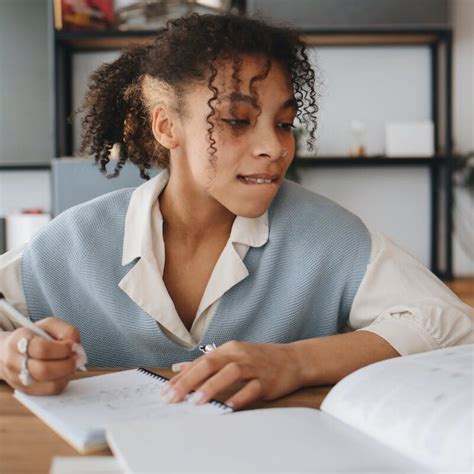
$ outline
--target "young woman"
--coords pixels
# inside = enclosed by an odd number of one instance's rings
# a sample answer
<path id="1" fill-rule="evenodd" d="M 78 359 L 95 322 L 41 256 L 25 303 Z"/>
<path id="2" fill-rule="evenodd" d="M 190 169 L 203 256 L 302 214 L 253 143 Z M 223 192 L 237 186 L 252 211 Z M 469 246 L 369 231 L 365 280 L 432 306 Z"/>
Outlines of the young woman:
<path id="1" fill-rule="evenodd" d="M 292 128 L 296 117 L 309 129 L 312 141 L 316 125 L 315 76 L 296 32 L 252 19 L 229 16 L 194 15 L 169 22 L 152 46 L 132 48 L 111 64 L 105 64 L 92 76 L 85 104 L 83 150 L 92 153 L 104 172 L 114 143 L 121 147 L 116 174 L 127 160 L 136 164 L 145 179 L 150 168 L 158 165 L 165 170 L 139 187 L 111 193 L 62 213 L 25 248 L 5 254 L 0 260 L 0 290 L 8 301 L 58 340 L 51 343 L 16 325 L 4 314 L 0 316 L 0 375 L 13 387 L 35 394 L 57 393 L 67 385 L 76 367 L 72 343 L 81 340 L 92 366 L 169 366 L 179 363 L 180 372 L 166 388 L 168 401 L 179 401 L 194 389 L 194 402 L 202 403 L 233 383 L 242 386 L 227 402 L 238 409 L 258 399 L 274 399 L 306 385 L 331 384 L 358 368 L 378 360 L 472 341 L 472 311 L 427 270 L 382 235 L 369 231 L 357 217 L 326 199 L 283 179 L 296 151 Z M 198 346 L 215 343 L 218 349 L 203 355 Z"/>

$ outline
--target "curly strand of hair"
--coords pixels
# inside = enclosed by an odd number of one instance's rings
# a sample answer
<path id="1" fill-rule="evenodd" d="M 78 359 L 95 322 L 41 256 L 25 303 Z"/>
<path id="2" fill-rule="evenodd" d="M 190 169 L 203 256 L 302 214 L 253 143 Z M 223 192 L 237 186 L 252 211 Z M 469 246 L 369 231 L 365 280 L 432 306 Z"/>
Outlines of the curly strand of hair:
<path id="1" fill-rule="evenodd" d="M 109 155 L 106 150 L 103 149 L 103 145 L 100 137 L 97 132 L 93 137 L 92 141 L 92 145 L 97 151 L 94 157 L 95 160 L 95 164 L 99 166 L 100 172 L 105 175 L 107 174 L 107 165 L 110 160 Z"/>
<path id="2" fill-rule="evenodd" d="M 240 78 L 240 73 L 242 62 L 242 58 L 236 54 L 233 58 L 232 67 L 232 74 L 231 78 L 232 78 L 233 89 L 237 92 L 241 92 L 241 85 L 242 81 Z M 235 110 L 236 108 L 235 103 L 231 103 L 230 112 L 232 116 L 236 116 Z"/>
<path id="3" fill-rule="evenodd" d="M 142 81 L 140 80 L 130 86 L 126 91 L 124 95 L 124 99 L 127 105 L 128 112 L 124 121 L 123 134 L 123 141 L 126 152 L 126 157 L 140 169 L 140 176 L 144 179 L 150 179 L 146 170 L 151 168 L 151 166 L 154 162 L 159 160 L 161 156 L 156 153 L 155 141 L 152 132 L 147 109 L 144 103 L 142 88 Z"/>
<path id="4" fill-rule="evenodd" d="M 208 89 L 212 91 L 213 94 L 211 98 L 208 99 L 207 104 L 210 110 L 210 111 L 206 117 L 206 122 L 210 125 L 207 129 L 207 137 L 210 144 L 208 148 L 210 155 L 210 161 L 212 165 L 215 165 L 217 149 L 215 145 L 217 141 L 213 138 L 214 124 L 210 119 L 217 114 L 212 104 L 217 101 L 218 97 L 218 89 L 214 85 L 214 81 L 217 75 L 217 69 L 215 66 L 215 61 L 217 58 L 216 56 L 210 64 L 211 73 L 208 82 Z"/>
<path id="5" fill-rule="evenodd" d="M 302 121 L 301 117 L 302 115 L 302 110 L 304 107 L 304 96 L 302 90 L 301 92 L 300 76 L 299 76 L 296 63 L 291 63 L 289 66 L 290 76 L 294 89 L 293 93 L 297 104 L 297 118 Z"/>
<path id="6" fill-rule="evenodd" d="M 249 85 L 250 96 L 254 99 L 257 105 L 257 113 L 256 118 L 258 119 L 262 111 L 260 106 L 258 102 L 259 97 L 256 88 L 256 81 L 262 81 L 266 79 L 268 75 L 272 65 L 272 60 L 268 56 L 265 60 L 263 72 L 251 78 Z"/>
<path id="7" fill-rule="evenodd" d="M 133 121 L 140 120 L 140 113 L 132 119 L 131 114 L 130 100 L 126 97 L 128 89 L 139 82 L 142 75 L 142 62 L 154 46 L 148 45 L 146 46 L 135 46 L 125 50 L 117 60 L 109 64 L 104 64 L 93 73 L 89 81 L 89 89 L 80 108 L 76 113 L 86 111 L 86 115 L 82 119 L 83 134 L 79 153 L 83 154 L 87 152 L 91 154 L 102 173 L 107 175 L 107 166 L 110 161 L 110 153 L 115 142 L 120 144 L 121 150 L 120 158 L 113 172 L 106 177 L 118 176 L 127 159 L 133 161 L 128 152 L 132 147 L 125 143 L 127 139 L 124 135 L 124 126 L 127 117 Z M 138 139 L 138 143 L 133 143 L 133 148 L 138 151 L 141 147 L 140 142 L 148 137 L 138 136 L 132 134 L 127 138 L 131 141 Z M 138 106 L 134 101 L 135 110 L 140 109 L 141 99 Z"/>
<path id="8" fill-rule="evenodd" d="M 232 70 L 232 76 L 233 85 L 234 89 L 238 92 L 240 92 L 241 88 L 241 84 L 242 82 L 240 78 L 240 72 L 242 63 L 242 59 L 240 56 L 236 55 L 233 57 Z"/>
<path id="9" fill-rule="evenodd" d="M 309 133 L 309 137 L 307 143 L 309 149 L 312 150 L 314 146 L 315 136 L 315 132 L 317 128 L 317 118 L 316 114 L 319 109 L 316 103 L 315 80 L 315 76 L 306 54 L 304 44 L 299 44 L 292 53 L 293 60 L 289 67 L 291 79 L 295 88 L 294 93 L 298 106 L 297 117 L 303 125 L 307 126 Z"/>
<path id="10" fill-rule="evenodd" d="M 127 159 L 126 155 L 121 152 L 119 154 L 119 158 L 112 174 L 107 175 L 107 178 L 114 178 L 118 176 L 119 176 L 121 170 L 125 164 L 127 160 Z"/>
<path id="11" fill-rule="evenodd" d="M 315 74 L 306 54 L 306 48 L 304 44 L 300 50 L 300 56 L 302 60 L 300 63 L 301 68 L 304 74 L 304 79 L 303 83 L 304 87 L 305 97 L 309 105 L 304 109 L 303 114 L 304 119 L 309 126 L 309 136 L 307 144 L 310 151 L 313 151 L 315 139 L 315 134 L 317 127 L 317 113 L 319 110 L 316 99 L 315 78 Z"/>
<path id="12" fill-rule="evenodd" d="M 104 171 L 103 174 L 105 174 L 107 178 L 109 178 L 113 176 L 111 174 L 107 174 L 106 167 L 107 163 L 111 162 L 110 161 L 110 154 L 113 147 L 110 143 L 106 143 L 101 151 L 100 159 L 101 161 L 101 169 L 105 170 Z M 103 166 L 102 163 L 106 163 Z"/>

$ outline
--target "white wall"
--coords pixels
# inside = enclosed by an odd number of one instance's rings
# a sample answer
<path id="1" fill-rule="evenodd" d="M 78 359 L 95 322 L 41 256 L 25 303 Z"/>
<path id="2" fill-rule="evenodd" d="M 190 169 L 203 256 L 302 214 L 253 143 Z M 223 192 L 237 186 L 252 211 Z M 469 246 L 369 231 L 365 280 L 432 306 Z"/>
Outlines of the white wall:
<path id="1" fill-rule="evenodd" d="M 453 110 L 454 140 L 456 151 L 463 153 L 474 150 L 474 0 L 453 0 L 453 9 L 454 39 L 453 88 L 454 95 Z M 464 233 L 459 225 L 455 228 L 453 249 L 454 271 L 455 275 L 474 275 L 474 244 L 472 237 L 474 233 L 474 212 L 472 201 L 468 202 L 465 196 L 455 196 L 457 205 L 455 209 L 455 221 L 469 222 Z M 469 257 L 465 249 L 468 245 L 471 249 Z M 458 204 L 467 203 L 463 208 Z"/>
<path id="2" fill-rule="evenodd" d="M 48 43 L 47 0 L 0 0 L 0 163 L 37 162 L 48 163 L 52 156 L 53 147 L 51 111 L 50 107 L 51 91 L 50 63 L 48 55 Z"/>
<path id="3" fill-rule="evenodd" d="M 0 216 L 4 216 L 11 213 L 15 213 L 27 208 L 40 208 L 49 213 L 51 209 L 50 186 L 50 172 L 46 170 L 44 171 L 16 171 L 0 172 Z"/>
<path id="4" fill-rule="evenodd" d="M 366 142 L 368 155 L 380 155 L 385 153 L 385 123 L 389 121 L 409 121 L 426 120 L 430 118 L 430 60 L 428 46 L 412 47 L 326 47 L 311 51 L 311 59 L 317 66 L 322 84 L 317 138 L 317 151 L 319 155 L 348 155 L 352 140 L 350 124 L 353 119 L 366 123 Z M 427 267 L 430 262 L 430 184 L 428 168 L 339 167 L 333 168 L 304 169 L 299 172 L 302 185 L 332 199 L 361 217 L 368 226 L 384 233 L 416 257 Z"/>
<path id="5" fill-rule="evenodd" d="M 344 173 L 344 169 L 317 168 L 313 170 L 305 170 L 301 175 L 303 185 L 337 202 L 360 217 L 370 229 L 381 231 L 418 259 L 425 265 L 429 267 L 430 255 L 430 215 L 429 174 L 427 168 L 399 169 L 395 168 L 388 170 L 384 168 L 352 168 L 349 173 Z"/>
<path id="6" fill-rule="evenodd" d="M 53 152 L 53 140 L 52 131 L 50 58 L 48 54 L 49 31 L 47 13 L 49 0 L 0 0 L 0 164 L 9 163 L 46 163 L 51 160 Z M 50 212 L 50 180 L 48 171 L 6 172 L 0 171 L 0 217 L 28 208 L 42 208 L 45 212 Z"/>
<path id="7" fill-rule="evenodd" d="M 458 151 L 465 152 L 470 150 L 474 150 L 474 0 L 453 0 L 454 45 L 453 84 L 454 101 L 453 106 L 454 118 L 453 116 L 455 146 Z"/>
<path id="8" fill-rule="evenodd" d="M 351 144 L 351 135 L 350 124 L 353 119 L 366 123 L 367 155 L 380 155 L 385 153 L 385 123 L 391 121 L 413 121 L 430 119 L 430 99 L 431 95 L 429 50 L 427 46 L 386 47 L 376 46 L 374 47 L 327 47 L 313 48 L 310 52 L 311 63 L 315 64 L 322 83 L 319 114 L 317 150 L 319 155 L 348 155 Z"/>

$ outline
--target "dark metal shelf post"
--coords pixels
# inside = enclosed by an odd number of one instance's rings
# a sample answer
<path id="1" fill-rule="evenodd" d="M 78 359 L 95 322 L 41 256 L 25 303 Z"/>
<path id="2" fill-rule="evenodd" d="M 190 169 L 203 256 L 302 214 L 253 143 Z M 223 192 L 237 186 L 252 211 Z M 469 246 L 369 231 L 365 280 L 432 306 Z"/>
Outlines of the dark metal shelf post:
<path id="1" fill-rule="evenodd" d="M 447 165 L 445 171 L 445 190 L 446 202 L 445 206 L 446 220 L 445 250 L 446 258 L 446 265 L 444 278 L 447 280 L 453 280 L 452 256 L 453 244 L 453 217 L 452 213 L 453 209 L 453 162 L 454 158 L 453 141 L 452 112 L 452 57 L 453 51 L 452 36 L 452 32 L 446 32 L 446 67 L 445 71 L 446 75 L 445 81 L 446 119 L 446 145 L 448 156 Z"/>
<path id="2" fill-rule="evenodd" d="M 72 51 L 68 45 L 55 39 L 54 44 L 54 95 L 53 99 L 54 103 L 54 111 L 55 141 L 54 148 L 56 157 L 67 156 L 71 155 L 73 151 L 73 140 L 72 125 L 69 120 L 72 112 L 72 93 L 70 85 L 72 80 Z"/>
<path id="3" fill-rule="evenodd" d="M 438 275 L 440 274 L 439 263 L 439 173 L 439 168 L 433 165 L 430 169 L 430 201 L 431 205 L 430 222 L 431 243 L 430 244 L 430 267 L 433 272 Z M 439 114 L 438 92 L 439 90 L 439 56 L 440 40 L 430 45 L 431 75 L 431 116 L 434 126 L 434 135 L 435 153 L 440 153 L 440 137 Z"/>

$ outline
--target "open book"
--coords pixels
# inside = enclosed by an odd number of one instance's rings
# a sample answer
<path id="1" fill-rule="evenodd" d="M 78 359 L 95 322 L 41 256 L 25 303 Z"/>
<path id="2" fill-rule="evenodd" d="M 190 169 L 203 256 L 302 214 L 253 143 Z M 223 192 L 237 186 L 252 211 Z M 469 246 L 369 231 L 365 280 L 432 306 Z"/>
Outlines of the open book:
<path id="1" fill-rule="evenodd" d="M 215 400 L 200 406 L 196 406 L 186 401 L 175 404 L 166 404 L 159 393 L 167 379 L 141 368 L 134 370 L 129 370 L 72 381 L 62 394 L 49 396 L 31 396 L 15 390 L 15 397 L 81 453 L 90 453 L 106 448 L 105 429 L 110 423 L 127 422 L 134 420 L 163 420 L 169 417 L 175 419 L 191 413 L 208 414 L 219 414 L 233 411 L 229 407 Z"/>
<path id="2" fill-rule="evenodd" d="M 321 411 L 307 408 L 281 408 L 243 411 L 220 417 L 189 416 L 178 419 L 129 423 L 110 427 L 106 432 L 110 446 L 125 472 L 301 472 L 415 472 L 426 471 L 473 472 L 473 365 L 474 345 L 466 345 L 383 361 L 363 368 L 346 377 L 332 389 L 322 404 Z"/>

